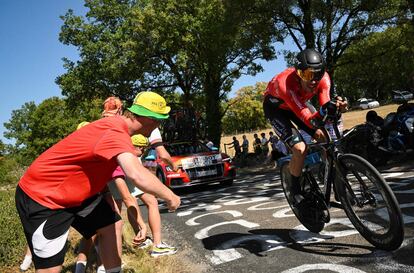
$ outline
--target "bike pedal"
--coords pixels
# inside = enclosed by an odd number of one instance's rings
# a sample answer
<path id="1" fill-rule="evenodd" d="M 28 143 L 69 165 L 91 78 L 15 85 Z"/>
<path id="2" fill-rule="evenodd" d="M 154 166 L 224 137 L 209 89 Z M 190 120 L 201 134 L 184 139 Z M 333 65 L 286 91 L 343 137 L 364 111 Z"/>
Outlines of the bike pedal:
<path id="1" fill-rule="evenodd" d="M 330 207 L 333 207 L 343 209 L 343 205 L 341 203 L 333 201 L 330 202 Z"/>

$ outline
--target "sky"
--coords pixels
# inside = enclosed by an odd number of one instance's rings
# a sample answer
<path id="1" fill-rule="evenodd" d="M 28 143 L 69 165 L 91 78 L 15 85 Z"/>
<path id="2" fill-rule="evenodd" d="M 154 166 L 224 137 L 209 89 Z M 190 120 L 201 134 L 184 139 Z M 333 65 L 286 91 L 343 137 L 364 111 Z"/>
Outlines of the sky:
<path id="1" fill-rule="evenodd" d="M 63 22 L 59 17 L 66 13 L 68 9 L 72 9 L 76 15 L 84 15 L 86 11 L 83 0 L 0 0 L 0 93 L 2 97 L 0 101 L 0 139 L 5 143 L 12 143 L 2 135 L 5 131 L 4 124 L 10 120 L 12 111 L 19 109 L 27 102 L 34 101 L 37 105 L 44 100 L 53 96 L 61 96 L 61 90 L 55 82 L 56 77 L 66 72 L 63 66 L 62 58 L 66 57 L 72 60 L 78 60 L 78 53 L 75 47 L 62 44 L 58 39 L 60 30 Z M 264 72 L 260 73 L 255 76 L 244 76 L 236 81 L 232 89 L 232 94 L 242 87 L 252 85 L 260 81 L 269 81 L 276 74 L 282 71 L 286 65 L 282 57 L 274 61 L 268 62 L 263 61 Z"/>

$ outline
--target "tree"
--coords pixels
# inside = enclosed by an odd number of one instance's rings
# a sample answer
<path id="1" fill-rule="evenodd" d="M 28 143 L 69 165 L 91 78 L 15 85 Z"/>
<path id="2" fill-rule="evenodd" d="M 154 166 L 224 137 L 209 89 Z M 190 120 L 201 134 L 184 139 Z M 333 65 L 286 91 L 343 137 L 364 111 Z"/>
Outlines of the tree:
<path id="1" fill-rule="evenodd" d="M 70 107 L 76 105 L 80 100 L 89 101 L 98 98 L 104 98 L 110 96 L 117 96 L 124 100 L 132 101 L 134 95 L 139 89 L 142 76 L 141 64 L 137 65 L 140 60 L 135 60 L 135 53 L 132 49 L 133 43 L 130 38 L 132 36 L 128 21 L 131 11 L 131 7 L 135 1 L 123 1 L 111 0 L 107 1 L 93 0 L 85 0 L 85 6 L 89 8 L 86 18 L 74 15 L 73 11 L 69 10 L 65 15 L 61 17 L 64 22 L 61 28 L 59 39 L 63 44 L 76 46 L 80 55 L 80 61 L 74 62 L 64 57 L 64 68 L 68 71 L 56 79 L 62 90 L 62 95 L 67 96 Z"/>
<path id="2" fill-rule="evenodd" d="M 25 103 L 20 109 L 12 111 L 12 115 L 10 121 L 4 124 L 6 131 L 3 135 L 8 139 L 14 139 L 15 141 L 11 148 L 12 154 L 17 157 L 19 163 L 27 165 L 44 151 L 76 129 L 77 124 L 82 121 L 96 119 L 99 115 L 101 101 L 94 101 L 88 104 L 78 105 L 79 109 L 86 109 L 77 111 L 69 110 L 65 100 L 57 97 L 53 97 L 45 100 L 37 106 L 33 102 Z"/>
<path id="3" fill-rule="evenodd" d="M 267 128 L 268 126 L 266 119 L 264 116 L 262 104 L 263 102 L 263 95 L 265 88 L 266 90 L 267 83 L 263 82 L 259 82 L 254 86 L 249 86 L 241 88 L 236 92 L 236 96 L 229 101 L 227 110 L 223 118 L 223 123 L 224 133 L 229 134 L 251 130 Z"/>
<path id="4" fill-rule="evenodd" d="M 205 98 L 203 107 L 206 111 L 206 117 L 210 137 L 215 143 L 219 143 L 221 131 L 221 119 L 224 113 L 220 103 L 225 99 L 234 81 L 244 74 L 254 75 L 263 68 L 256 62 L 261 59 L 269 60 L 275 57 L 273 43 L 281 38 L 271 22 L 271 14 L 267 8 L 274 1 L 186 0 L 152 0 L 144 1 L 88 0 L 85 5 L 91 10 L 86 14 L 86 20 L 70 11 L 63 17 L 64 21 L 60 38 L 63 43 L 73 45 L 79 49 L 81 58 L 77 63 L 65 60 L 66 73 L 56 80 L 71 102 L 75 98 L 89 99 L 98 96 L 116 95 L 130 101 L 138 91 L 149 89 L 160 91 L 182 91 L 185 101 L 191 100 L 195 96 L 200 95 Z"/>
<path id="5" fill-rule="evenodd" d="M 398 27 L 389 28 L 382 32 L 372 34 L 365 39 L 349 47 L 340 60 L 343 65 L 339 65 L 337 71 L 336 81 L 338 89 L 343 93 L 347 93 L 351 100 L 355 100 L 361 97 L 362 94 L 367 97 L 377 98 L 380 100 L 386 100 L 390 98 L 392 90 L 410 90 L 411 88 L 414 66 L 414 34 L 414 26 L 410 24 L 405 24 Z"/>
<path id="6" fill-rule="evenodd" d="M 411 1 L 399 0 L 364 0 L 354 1 L 332 0 L 324 1 L 318 0 L 301 0 L 295 1 L 285 0 L 284 8 L 276 12 L 274 17 L 276 23 L 276 27 L 281 28 L 285 27 L 299 50 L 307 47 L 316 49 L 326 56 L 327 69 L 333 79 L 336 71 L 335 70 L 342 55 L 350 45 L 354 44 L 368 36 L 370 33 L 381 31 L 388 26 L 395 26 L 403 21 L 407 21 L 410 16 L 408 7 Z M 292 64 L 293 52 L 286 52 L 286 56 Z M 371 55 L 367 51 L 365 55 Z M 356 59 L 354 63 L 359 62 Z"/>
<path id="7" fill-rule="evenodd" d="M 0 157 L 3 157 L 6 153 L 6 145 L 2 142 L 4 141 L 0 140 Z"/>

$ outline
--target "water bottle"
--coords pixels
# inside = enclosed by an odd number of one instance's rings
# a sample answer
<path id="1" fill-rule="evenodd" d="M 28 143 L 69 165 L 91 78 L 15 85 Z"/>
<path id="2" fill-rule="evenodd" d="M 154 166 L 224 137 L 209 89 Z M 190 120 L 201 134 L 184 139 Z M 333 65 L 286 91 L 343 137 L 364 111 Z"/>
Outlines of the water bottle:
<path id="1" fill-rule="evenodd" d="M 306 156 L 304 164 L 305 167 L 309 167 L 311 168 L 316 165 L 317 165 L 322 162 L 322 161 L 321 157 L 320 152 L 313 152 L 311 153 L 310 153 Z"/>

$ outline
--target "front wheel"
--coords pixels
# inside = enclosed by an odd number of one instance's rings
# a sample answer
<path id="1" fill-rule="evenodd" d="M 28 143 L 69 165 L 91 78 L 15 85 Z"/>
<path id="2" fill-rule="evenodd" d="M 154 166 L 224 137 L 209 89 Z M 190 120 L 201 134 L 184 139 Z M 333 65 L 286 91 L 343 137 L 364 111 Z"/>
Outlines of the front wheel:
<path id="1" fill-rule="evenodd" d="M 338 192 L 340 200 L 348 217 L 355 227 L 363 237 L 373 245 L 380 249 L 387 250 L 394 250 L 401 246 L 404 237 L 404 226 L 401 211 L 397 200 L 393 192 L 379 172 L 367 161 L 361 157 L 353 154 L 343 154 L 338 159 L 339 164 L 337 176 L 335 182 L 336 188 Z"/>

